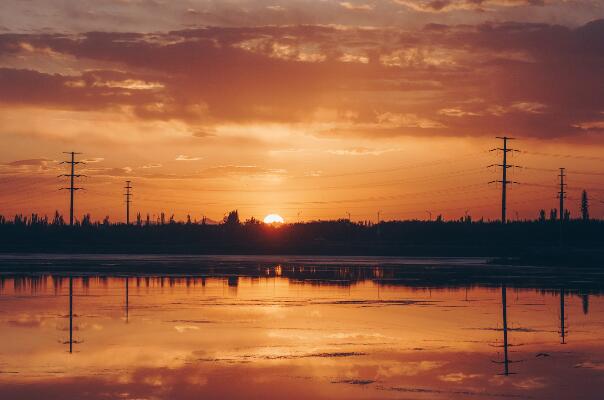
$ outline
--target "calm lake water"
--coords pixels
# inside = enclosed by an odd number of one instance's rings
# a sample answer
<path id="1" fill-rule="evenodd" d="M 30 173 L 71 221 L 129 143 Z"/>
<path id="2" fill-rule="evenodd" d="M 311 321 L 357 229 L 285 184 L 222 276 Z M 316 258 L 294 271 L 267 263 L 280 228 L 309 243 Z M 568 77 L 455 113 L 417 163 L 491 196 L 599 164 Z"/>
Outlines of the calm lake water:
<path id="1" fill-rule="evenodd" d="M 520 398 L 545 399 L 601 399 L 604 382 L 604 277 L 597 271 L 562 272 L 538 268 L 491 267 L 482 260 L 337 259 L 209 258 L 137 258 L 103 257 L 68 259 L 52 256 L 0 258 L 0 398 L 5 399 L 361 399 L 463 399 Z"/>

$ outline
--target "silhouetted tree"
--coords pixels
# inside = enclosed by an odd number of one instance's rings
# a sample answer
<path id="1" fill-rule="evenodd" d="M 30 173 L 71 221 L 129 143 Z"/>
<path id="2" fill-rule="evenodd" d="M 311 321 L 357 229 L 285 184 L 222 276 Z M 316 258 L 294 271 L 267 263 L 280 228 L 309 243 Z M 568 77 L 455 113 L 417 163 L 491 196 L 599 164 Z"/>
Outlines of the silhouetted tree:
<path id="1" fill-rule="evenodd" d="M 254 217 L 251 217 L 251 218 L 245 221 L 245 225 L 260 225 L 262 222 Z"/>
<path id="2" fill-rule="evenodd" d="M 581 212 L 582 220 L 586 222 L 587 221 L 589 221 L 589 203 L 588 196 L 586 190 L 583 190 L 581 200 Z"/>
<path id="3" fill-rule="evenodd" d="M 13 220 L 15 225 L 25 225 L 26 223 L 26 218 L 25 218 L 20 214 L 16 214 Z"/>
<path id="4" fill-rule="evenodd" d="M 81 225 L 84 226 L 90 226 L 92 225 L 91 220 L 91 215 L 89 214 L 85 214 L 82 219 Z"/>
<path id="5" fill-rule="evenodd" d="M 227 216 L 224 217 L 223 223 L 228 226 L 235 226 L 240 225 L 240 222 L 237 210 L 232 210 L 234 211 L 229 212 Z"/>
<path id="6" fill-rule="evenodd" d="M 548 219 L 552 222 L 555 222 L 557 219 L 557 208 L 556 210 L 555 208 L 550 210 L 550 218 Z"/>
<path id="7" fill-rule="evenodd" d="M 546 220 L 546 213 L 544 209 L 541 209 L 539 212 L 539 216 L 538 221 L 541 222 L 545 222 Z"/>
<path id="8" fill-rule="evenodd" d="M 53 220 L 52 225 L 57 226 L 62 226 L 65 224 L 63 216 L 57 211 L 55 211 L 55 214 Z"/>
<path id="9" fill-rule="evenodd" d="M 571 217 L 570 210 L 566 209 L 565 208 L 564 215 L 564 221 L 570 221 Z"/>
<path id="10" fill-rule="evenodd" d="M 29 223 L 30 226 L 39 225 L 39 218 L 37 214 L 33 213 L 32 213 L 30 218 Z"/>

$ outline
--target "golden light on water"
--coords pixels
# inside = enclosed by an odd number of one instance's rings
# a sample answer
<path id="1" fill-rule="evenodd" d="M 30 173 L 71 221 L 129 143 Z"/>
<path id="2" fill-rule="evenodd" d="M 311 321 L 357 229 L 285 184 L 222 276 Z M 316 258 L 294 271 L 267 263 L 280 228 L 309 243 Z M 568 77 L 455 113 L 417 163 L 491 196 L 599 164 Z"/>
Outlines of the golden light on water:
<path id="1" fill-rule="evenodd" d="M 422 282 L 399 279 L 409 274 L 398 266 L 377 268 L 378 281 L 370 269 L 301 265 L 273 264 L 256 257 L 253 266 L 233 275 L 233 265 L 218 257 L 210 264 L 195 264 L 216 270 L 216 276 L 145 276 L 73 277 L 71 292 L 68 277 L 43 274 L 2 276 L 4 284 L 0 297 L 3 305 L 0 338 L 12 346 L 0 346 L 1 370 L 13 372 L 0 374 L 0 399 L 35 399 L 44 390 L 52 390 L 58 398 L 78 399 L 74 382 L 84 379 L 106 391 L 136 393 L 139 398 L 152 397 L 161 383 L 162 395 L 158 399 L 186 399 L 194 391 L 204 398 L 261 398 L 269 400 L 315 398 L 313 393 L 329 393 L 321 398 L 355 400 L 371 398 L 393 398 L 404 390 L 437 392 L 440 398 L 459 398 L 456 393 L 477 393 L 465 398 L 528 397 L 539 400 L 558 398 L 600 399 L 600 380 L 595 378 L 603 366 L 604 350 L 602 334 L 604 303 L 601 290 L 593 282 L 593 275 L 566 292 L 530 286 L 497 291 L 484 283 L 469 287 L 458 284 L 450 288 L 446 279 L 430 278 L 433 287 L 428 291 Z M 522 329 L 509 329 L 509 345 L 519 344 L 509 359 L 525 361 L 509 364 L 511 376 L 503 376 L 503 293 L 507 293 L 509 325 Z M 73 308 L 73 354 L 69 352 L 69 297 Z M 577 290 L 594 290 L 587 299 Z M 561 332 L 566 332 L 566 344 L 561 347 Z M 303 395 L 291 397 L 292 387 Z M 333 259 L 352 263 L 351 258 Z M 261 278 L 265 267 L 270 275 Z M 555 357 L 556 362 L 543 361 Z"/>
<path id="2" fill-rule="evenodd" d="M 276 214 L 270 214 L 264 217 L 264 223 L 269 224 L 280 224 L 284 223 L 284 220 L 280 215 Z"/>

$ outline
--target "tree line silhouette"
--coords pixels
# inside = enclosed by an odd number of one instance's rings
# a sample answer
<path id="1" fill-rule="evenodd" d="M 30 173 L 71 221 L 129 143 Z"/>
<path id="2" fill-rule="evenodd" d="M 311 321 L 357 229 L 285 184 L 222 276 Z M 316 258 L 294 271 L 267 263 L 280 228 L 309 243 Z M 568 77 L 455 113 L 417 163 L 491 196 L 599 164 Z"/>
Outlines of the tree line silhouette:
<path id="1" fill-rule="evenodd" d="M 368 222 L 354 222 L 348 219 L 324 220 L 278 225 L 267 225 L 254 218 L 241 221 L 236 210 L 229 212 L 219 224 L 203 218 L 199 222 L 188 216 L 183 222 L 163 213 L 153 220 L 147 214 L 144 218 L 139 214 L 134 224 L 112 223 L 108 217 L 94 222 L 87 213 L 72 226 L 67 225 L 62 215 L 57 211 L 52 218 L 35 214 L 29 216 L 17 215 L 10 219 L 0 216 L 1 252 L 112 253 L 270 254 L 390 255 L 467 256 L 531 256 L 533 261 L 545 260 L 556 262 L 561 260 L 560 252 L 572 250 L 574 259 L 588 257 L 591 261 L 604 259 L 604 221 L 590 219 L 587 201 L 580 218 L 573 219 L 567 212 L 561 222 L 557 216 L 557 211 L 551 210 L 547 219 L 545 210 L 541 210 L 536 220 L 509 221 L 505 225 L 497 221 L 473 220 L 469 214 L 454 220 L 446 220 L 440 216 L 434 221 L 417 220 Z"/>
<path id="2" fill-rule="evenodd" d="M 0 214 L 0 226 L 11 225 L 22 227 L 49 226 L 58 227 L 67 225 L 64 216 L 56 211 L 51 220 L 47 215 L 42 216 L 36 213 L 30 215 L 16 214 L 11 220 Z M 142 227 L 172 225 L 213 225 L 217 223 L 204 217 L 200 220 L 193 220 L 192 216 L 188 214 L 185 221 L 177 221 L 174 214 L 168 215 L 163 212 L 152 218 L 148 212 L 145 219 L 139 211 L 133 226 Z M 225 226 L 252 225 L 262 225 L 261 221 L 253 217 L 241 223 L 237 209 L 226 214 L 220 224 Z M 100 221 L 93 221 L 91 216 L 88 212 L 82 216 L 81 220 L 75 219 L 74 226 L 79 227 L 93 227 L 119 225 L 124 223 L 112 223 L 108 215 Z M 583 189 L 580 207 L 580 219 L 584 222 L 590 222 L 588 193 Z M 560 220 L 557 208 L 549 210 L 549 218 L 544 208 L 539 211 L 537 222 L 554 222 Z M 462 222 L 469 223 L 473 222 L 471 215 L 466 214 L 457 221 L 453 220 L 448 222 Z M 571 212 L 566 208 L 562 217 L 565 222 L 571 222 Z M 373 226 L 372 221 L 361 221 L 354 224 L 368 227 Z M 445 219 L 440 213 L 436 218 L 436 223 L 444 223 Z M 348 218 L 328 222 L 337 223 L 345 222 L 352 223 Z M 484 223 L 484 219 L 482 218 L 477 222 Z M 522 222 L 532 222 L 524 219 Z M 397 222 L 410 222 L 408 221 L 393 221 Z M 412 222 L 420 222 L 418 219 Z"/>

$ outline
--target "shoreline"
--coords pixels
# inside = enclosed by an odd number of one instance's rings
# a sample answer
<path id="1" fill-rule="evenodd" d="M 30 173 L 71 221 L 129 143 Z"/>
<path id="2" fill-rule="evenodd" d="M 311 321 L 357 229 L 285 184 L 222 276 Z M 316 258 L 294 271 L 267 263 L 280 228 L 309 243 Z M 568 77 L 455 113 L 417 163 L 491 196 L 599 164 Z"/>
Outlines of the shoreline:
<path id="1" fill-rule="evenodd" d="M 332 263 L 336 260 L 345 260 L 349 263 L 358 264 L 376 262 L 383 264 L 401 263 L 405 265 L 423 260 L 457 261 L 465 259 L 467 263 L 479 262 L 483 264 L 492 264 L 518 266 L 581 267 L 604 268 L 604 248 L 553 247 L 540 247 L 532 246 L 500 249 L 496 251 L 490 247 L 446 246 L 407 246 L 371 247 L 369 251 L 362 252 L 358 247 L 355 251 L 346 251 L 342 248 L 325 247 L 313 250 L 309 248 L 304 251 L 277 251 L 282 249 L 256 249 L 256 251 L 236 251 L 241 249 L 226 246 L 209 251 L 205 248 L 188 249 L 168 247 L 164 248 L 155 248 L 153 252 L 146 248 L 131 249 L 119 248 L 91 248 L 87 246 L 71 252 L 60 249 L 53 251 L 37 248 L 32 251 L 16 251 L 12 249 L 0 250 L 0 261 L 10 259 L 78 259 L 93 258 L 101 260 L 106 259 L 130 259 L 134 260 L 151 259 L 159 259 L 208 260 L 217 259 L 237 261 L 269 260 L 275 262 L 286 262 L 285 260 L 303 260 L 316 264 L 323 262 Z"/>

